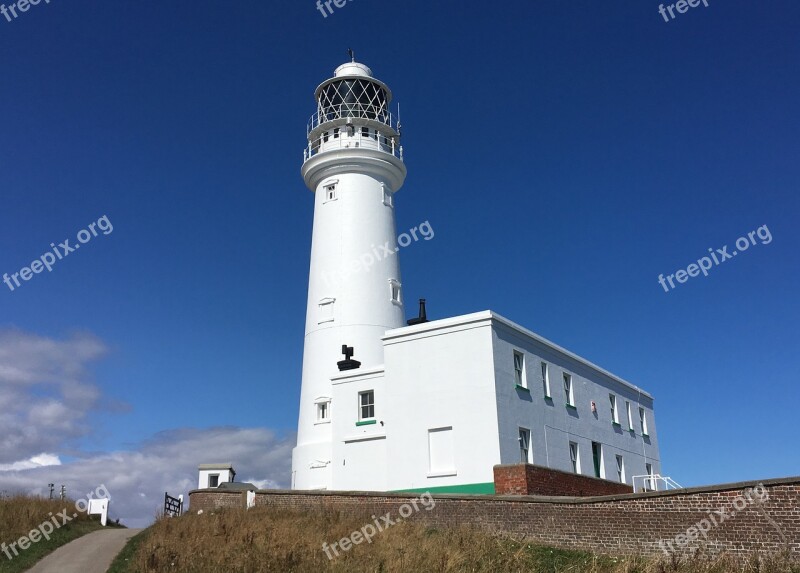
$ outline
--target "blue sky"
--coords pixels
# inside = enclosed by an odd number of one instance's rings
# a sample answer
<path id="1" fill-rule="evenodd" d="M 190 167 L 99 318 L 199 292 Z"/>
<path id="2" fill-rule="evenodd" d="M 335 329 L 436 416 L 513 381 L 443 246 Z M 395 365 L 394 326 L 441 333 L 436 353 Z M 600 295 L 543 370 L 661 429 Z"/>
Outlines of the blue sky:
<path id="1" fill-rule="evenodd" d="M 402 107 L 408 180 L 396 198 L 398 231 L 429 221 L 437 235 L 404 249 L 401 256 L 406 301 L 426 296 L 431 319 L 492 309 L 652 392 L 664 471 L 686 486 L 800 474 L 798 447 L 798 306 L 800 57 L 796 27 L 800 6 L 791 0 L 712 0 L 665 23 L 654 0 L 618 3 L 564 2 L 350 2 L 324 19 L 312 0 L 282 2 L 179 0 L 154 4 L 50 0 L 0 24 L 2 71 L 0 98 L 0 273 L 12 274 L 105 215 L 114 227 L 13 291 L 0 283 L 0 431 L 0 489 L 37 488 L 53 478 L 90 491 L 103 479 L 139 503 L 122 506 L 126 519 L 149 520 L 163 490 L 186 490 L 195 482 L 195 463 L 234 459 L 241 477 L 286 487 L 298 405 L 313 200 L 299 174 L 314 88 L 346 60 L 348 47 L 392 88 Z M 774 238 L 665 293 L 656 278 L 675 272 L 765 224 Z"/>

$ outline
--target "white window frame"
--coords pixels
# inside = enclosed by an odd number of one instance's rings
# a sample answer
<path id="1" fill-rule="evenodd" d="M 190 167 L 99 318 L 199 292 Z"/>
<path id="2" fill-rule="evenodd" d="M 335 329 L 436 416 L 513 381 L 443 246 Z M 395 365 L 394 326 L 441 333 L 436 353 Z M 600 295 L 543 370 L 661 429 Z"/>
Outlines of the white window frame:
<path id="1" fill-rule="evenodd" d="M 581 473 L 580 460 L 580 451 L 579 446 L 577 442 L 569 442 L 570 461 L 573 472 L 574 473 L 579 475 Z"/>
<path id="2" fill-rule="evenodd" d="M 611 392 L 609 395 L 611 412 L 612 422 L 614 424 L 619 425 L 619 418 L 617 404 L 617 396 Z"/>
<path id="3" fill-rule="evenodd" d="M 361 423 L 361 421 L 369 421 L 375 419 L 375 396 L 374 389 L 370 390 L 365 390 L 358 393 L 358 419 Z M 363 404 L 362 397 L 369 394 L 373 395 L 371 403 Z M 372 416 L 363 416 L 364 412 L 364 408 L 369 408 L 372 407 Z"/>
<path id="4" fill-rule="evenodd" d="M 220 480 L 221 474 L 217 473 L 215 474 L 209 474 L 208 477 L 208 484 L 209 488 L 218 488 L 220 484 Z M 212 481 L 212 478 L 217 480 L 216 481 L 216 485 L 211 485 Z"/>
<path id="5" fill-rule="evenodd" d="M 315 424 L 326 424 L 331 422 L 331 399 L 328 397 L 322 397 L 315 400 L 315 410 L 316 408 Z M 320 416 L 324 413 L 324 417 Z"/>
<path id="6" fill-rule="evenodd" d="M 617 467 L 617 472 L 620 483 L 626 483 L 625 468 L 624 459 L 622 455 L 618 454 L 615 456 Z"/>
<path id="7" fill-rule="evenodd" d="M 336 298 L 327 297 L 320 300 L 318 304 L 319 315 L 318 320 L 318 324 L 321 324 L 335 321 L 334 309 L 335 310 L 334 305 Z"/>
<path id="8" fill-rule="evenodd" d="M 389 279 L 389 296 L 391 303 L 402 307 L 402 283 L 401 283 L 395 279 Z M 395 298 L 395 291 L 397 295 Z"/>
<path id="9" fill-rule="evenodd" d="M 525 356 L 523 352 L 514 349 L 513 354 L 513 364 L 514 368 L 515 384 L 523 388 L 527 388 L 527 384 L 525 368 Z"/>
<path id="10" fill-rule="evenodd" d="M 644 487 L 645 491 L 654 491 L 658 488 L 654 487 L 655 482 L 653 470 L 653 467 L 651 463 L 645 463 L 645 472 L 649 477 L 645 479 L 645 483 Z"/>
<path id="11" fill-rule="evenodd" d="M 549 376 L 549 366 L 547 362 L 543 361 L 541 363 L 542 380 L 544 393 L 544 398 L 551 398 Z"/>
<path id="12" fill-rule="evenodd" d="M 384 183 L 381 184 L 382 196 L 382 201 L 384 205 L 389 207 L 393 207 L 393 196 L 392 192 L 388 189 Z"/>
<path id="13" fill-rule="evenodd" d="M 573 379 L 571 373 L 564 372 L 563 375 L 564 388 L 565 394 L 567 401 L 566 405 L 568 406 L 575 407 L 574 396 Z"/>
<path id="14" fill-rule="evenodd" d="M 518 436 L 520 459 L 520 463 L 525 463 L 529 464 L 532 463 L 531 438 L 531 432 L 529 428 L 519 427 Z"/>
<path id="15" fill-rule="evenodd" d="M 326 181 L 322 184 L 322 188 L 324 193 L 323 203 L 325 203 L 333 201 L 338 200 L 338 185 L 339 179 Z"/>
<path id="16" fill-rule="evenodd" d="M 640 425 L 641 431 L 643 436 L 649 436 L 648 432 L 646 412 L 644 408 L 640 406 L 639 409 L 640 421 Z"/>
<path id="17" fill-rule="evenodd" d="M 635 431 L 633 424 L 632 412 L 631 405 L 630 401 L 626 401 L 626 410 L 628 421 L 628 429 L 634 431 Z"/>

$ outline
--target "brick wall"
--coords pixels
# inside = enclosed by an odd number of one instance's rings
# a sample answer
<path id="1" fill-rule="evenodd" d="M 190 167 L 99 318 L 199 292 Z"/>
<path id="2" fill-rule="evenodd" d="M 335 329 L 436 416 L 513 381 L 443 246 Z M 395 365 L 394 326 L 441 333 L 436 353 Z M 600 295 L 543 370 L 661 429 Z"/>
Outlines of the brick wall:
<path id="1" fill-rule="evenodd" d="M 434 495 L 435 507 L 426 511 L 419 502 L 420 510 L 410 515 L 408 520 L 443 527 L 463 524 L 525 537 L 533 542 L 559 547 L 580 549 L 607 554 L 660 554 L 671 546 L 676 553 L 688 554 L 701 547 L 711 554 L 726 553 L 744 558 L 756 552 L 767 553 L 789 550 L 800 561 L 800 477 L 659 492 L 591 497 L 483 496 Z M 412 494 L 391 494 L 387 493 L 263 490 L 257 492 L 256 505 L 293 510 L 332 512 L 362 518 L 369 524 L 372 515 L 398 515 L 402 505 L 419 498 Z M 216 507 L 245 507 L 240 492 L 221 492 L 217 490 L 195 490 L 190 493 L 190 512 Z M 758 495 L 750 491 L 757 487 Z"/>
<path id="2" fill-rule="evenodd" d="M 494 465 L 494 473 L 495 491 L 497 495 L 533 495 L 556 496 L 574 496 L 579 497 L 633 493 L 632 487 L 622 483 L 555 470 L 548 468 L 528 464 Z"/>

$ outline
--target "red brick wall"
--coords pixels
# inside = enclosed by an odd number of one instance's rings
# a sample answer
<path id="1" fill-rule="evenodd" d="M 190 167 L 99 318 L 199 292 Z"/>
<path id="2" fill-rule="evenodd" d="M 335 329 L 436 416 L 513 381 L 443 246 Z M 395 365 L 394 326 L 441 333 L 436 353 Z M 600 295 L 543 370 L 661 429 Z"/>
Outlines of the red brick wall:
<path id="1" fill-rule="evenodd" d="M 420 510 L 411 514 L 407 520 L 444 527 L 461 524 L 522 536 L 534 542 L 559 547 L 581 549 L 604 554 L 662 554 L 670 542 L 675 553 L 690 554 L 700 547 L 712 554 L 728 553 L 738 557 L 789 550 L 800 561 L 800 477 L 760 482 L 754 482 L 659 492 L 592 497 L 482 496 L 432 495 L 435 507 L 428 511 L 418 502 Z M 292 510 L 334 512 L 364 518 L 365 524 L 372 521 L 371 515 L 398 515 L 400 507 L 419 497 L 412 494 L 262 490 L 257 493 L 256 504 Z M 190 492 L 190 511 L 194 513 L 199 507 L 207 511 L 214 507 L 244 507 L 240 492 L 221 492 L 217 490 L 198 490 Z M 767 496 L 763 503 L 747 502 L 747 492 L 756 485 Z M 687 542 L 690 537 L 697 537 L 697 525 L 706 519 L 709 529 L 695 541 Z M 713 527 L 709 516 L 714 516 Z"/>
<path id="2" fill-rule="evenodd" d="M 557 496 L 575 496 L 579 497 L 633 493 L 632 487 L 622 483 L 555 470 L 547 468 L 528 464 L 494 465 L 494 474 L 495 490 L 497 495 L 534 495 Z"/>

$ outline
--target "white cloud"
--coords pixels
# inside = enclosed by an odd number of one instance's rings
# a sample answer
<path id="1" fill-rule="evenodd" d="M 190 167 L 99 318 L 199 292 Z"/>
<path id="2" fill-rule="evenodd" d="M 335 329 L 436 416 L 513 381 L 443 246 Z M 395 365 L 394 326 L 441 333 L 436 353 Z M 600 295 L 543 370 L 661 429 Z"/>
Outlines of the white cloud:
<path id="1" fill-rule="evenodd" d="M 204 429 L 185 428 L 161 432 L 132 450 L 89 455 L 66 464 L 13 471 L 0 471 L 0 489 L 8 492 L 21 491 L 46 496 L 48 483 L 56 483 L 57 491 L 61 484 L 66 485 L 68 496 L 79 500 L 103 484 L 111 495 L 110 514 L 130 526 L 144 526 L 150 523 L 163 503 L 165 491 L 174 496 L 183 494 L 188 503 L 188 492 L 197 487 L 198 472 L 196 467 L 202 463 L 232 462 L 237 472 L 237 481 L 248 481 L 262 487 L 289 487 L 291 450 L 295 441 L 293 435 L 279 436 L 265 428 L 217 427 Z"/>
<path id="2" fill-rule="evenodd" d="M 237 481 L 249 481 L 261 487 L 289 487 L 291 449 L 295 441 L 293 435 L 279 436 L 267 429 L 230 427 L 173 429 L 160 432 L 129 450 L 84 454 L 74 451 L 77 439 L 91 434 L 88 414 L 102 401 L 116 411 L 124 411 L 128 405 L 108 400 L 91 381 L 89 366 L 108 352 L 104 343 L 89 333 L 76 333 L 64 339 L 52 339 L 13 329 L 1 329 L 0 334 L 0 494 L 19 491 L 48 496 L 48 483 L 55 483 L 57 492 L 63 483 L 70 498 L 81 499 L 103 485 L 112 496 L 110 514 L 131 526 L 144 526 L 151 522 L 163 504 L 164 492 L 177 496 L 197 487 L 197 466 L 202 463 L 232 462 L 237 472 Z M 60 456 L 69 453 L 69 462 L 62 464 Z"/>
<path id="3" fill-rule="evenodd" d="M 61 461 L 59 457 L 51 454 L 43 453 L 39 455 L 31 457 L 30 459 L 18 461 L 11 464 L 0 464 L 0 472 L 15 470 L 14 471 L 61 465 Z"/>
<path id="4" fill-rule="evenodd" d="M 35 453 L 56 451 L 75 439 L 87 435 L 90 430 L 85 417 L 97 404 L 100 394 L 96 386 L 89 381 L 88 364 L 106 354 L 105 345 L 92 334 L 76 332 L 62 341 L 12 329 L 0 330 L 0 464 L 9 465 L 28 459 Z"/>

